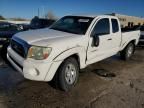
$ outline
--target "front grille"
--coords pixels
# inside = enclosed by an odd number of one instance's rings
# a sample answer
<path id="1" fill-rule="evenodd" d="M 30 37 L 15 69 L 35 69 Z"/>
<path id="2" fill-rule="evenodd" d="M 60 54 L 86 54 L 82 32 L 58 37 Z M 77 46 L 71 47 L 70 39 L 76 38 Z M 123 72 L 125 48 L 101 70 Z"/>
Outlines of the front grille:
<path id="1" fill-rule="evenodd" d="M 21 68 L 22 71 L 23 69 L 23 67 L 18 63 L 10 56 L 9 56 L 12 61 L 20 68 Z"/>
<path id="2" fill-rule="evenodd" d="M 11 42 L 11 48 L 17 53 L 24 58 L 25 58 L 25 50 L 23 46 L 24 45 L 22 45 L 16 41 L 12 39 Z"/>

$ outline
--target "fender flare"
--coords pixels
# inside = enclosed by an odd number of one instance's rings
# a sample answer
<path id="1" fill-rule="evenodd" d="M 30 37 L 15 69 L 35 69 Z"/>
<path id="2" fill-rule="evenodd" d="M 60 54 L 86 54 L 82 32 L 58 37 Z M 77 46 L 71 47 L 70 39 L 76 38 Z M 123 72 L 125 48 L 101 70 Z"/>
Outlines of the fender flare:
<path id="1" fill-rule="evenodd" d="M 80 68 L 84 68 L 86 64 L 85 62 L 86 58 L 86 49 L 85 51 L 84 47 L 77 46 L 79 47 L 73 47 L 66 50 L 56 56 L 53 60 L 54 62 L 59 61 L 63 61 L 67 58 L 73 55 L 77 55 L 79 59 L 78 62 L 79 60 Z"/>
<path id="2" fill-rule="evenodd" d="M 134 43 L 135 47 L 137 43 L 136 39 L 132 39 L 129 41 L 124 43 L 122 46 L 121 50 L 125 49 L 126 46 L 130 43 L 134 41 Z"/>

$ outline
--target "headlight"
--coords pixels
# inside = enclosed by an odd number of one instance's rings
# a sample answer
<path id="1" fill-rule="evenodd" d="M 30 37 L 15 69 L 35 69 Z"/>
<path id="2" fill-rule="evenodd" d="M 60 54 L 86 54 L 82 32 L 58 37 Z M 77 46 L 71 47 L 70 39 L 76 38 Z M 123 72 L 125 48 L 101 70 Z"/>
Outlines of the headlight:
<path id="1" fill-rule="evenodd" d="M 1 41 L 6 41 L 8 39 L 6 38 L 0 38 Z"/>
<path id="2" fill-rule="evenodd" d="M 36 60 L 42 60 L 47 59 L 51 52 L 52 48 L 46 47 L 34 46 L 31 46 L 29 49 L 27 58 L 28 56 L 28 58 L 32 58 Z"/>

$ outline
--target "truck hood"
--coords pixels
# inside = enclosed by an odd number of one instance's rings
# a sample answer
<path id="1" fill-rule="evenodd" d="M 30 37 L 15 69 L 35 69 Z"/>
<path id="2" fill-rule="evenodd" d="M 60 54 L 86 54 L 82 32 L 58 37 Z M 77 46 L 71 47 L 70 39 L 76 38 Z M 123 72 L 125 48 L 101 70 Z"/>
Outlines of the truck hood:
<path id="1" fill-rule="evenodd" d="M 50 43 L 55 41 L 55 40 L 59 41 L 57 40 L 63 40 L 63 39 L 65 40 L 67 38 L 76 36 L 76 37 L 80 36 L 80 35 L 69 33 L 55 30 L 47 28 L 43 29 L 35 30 L 31 30 L 23 32 L 17 33 L 14 37 L 18 38 L 25 41 L 30 44 L 35 45 L 40 45 L 44 46 L 50 44 Z"/>

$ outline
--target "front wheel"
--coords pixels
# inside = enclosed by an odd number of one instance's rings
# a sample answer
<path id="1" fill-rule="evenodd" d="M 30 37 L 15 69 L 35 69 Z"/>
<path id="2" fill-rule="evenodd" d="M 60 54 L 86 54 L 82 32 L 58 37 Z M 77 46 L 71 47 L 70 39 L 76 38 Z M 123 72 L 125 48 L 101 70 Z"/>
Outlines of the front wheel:
<path id="1" fill-rule="evenodd" d="M 9 42 L 5 43 L 2 47 L 1 52 L 1 56 L 6 62 L 7 60 L 7 49 L 9 45 Z"/>
<path id="2" fill-rule="evenodd" d="M 56 74 L 56 85 L 57 83 L 60 88 L 61 89 L 65 91 L 69 91 L 76 83 L 78 81 L 79 73 L 79 65 L 76 59 L 71 57 L 71 58 L 66 59 L 62 64 L 58 70 Z"/>
<path id="3" fill-rule="evenodd" d="M 122 51 L 120 53 L 121 58 L 124 60 L 129 60 L 132 56 L 134 53 L 135 49 L 135 45 L 133 43 L 129 43 L 126 48 Z"/>

